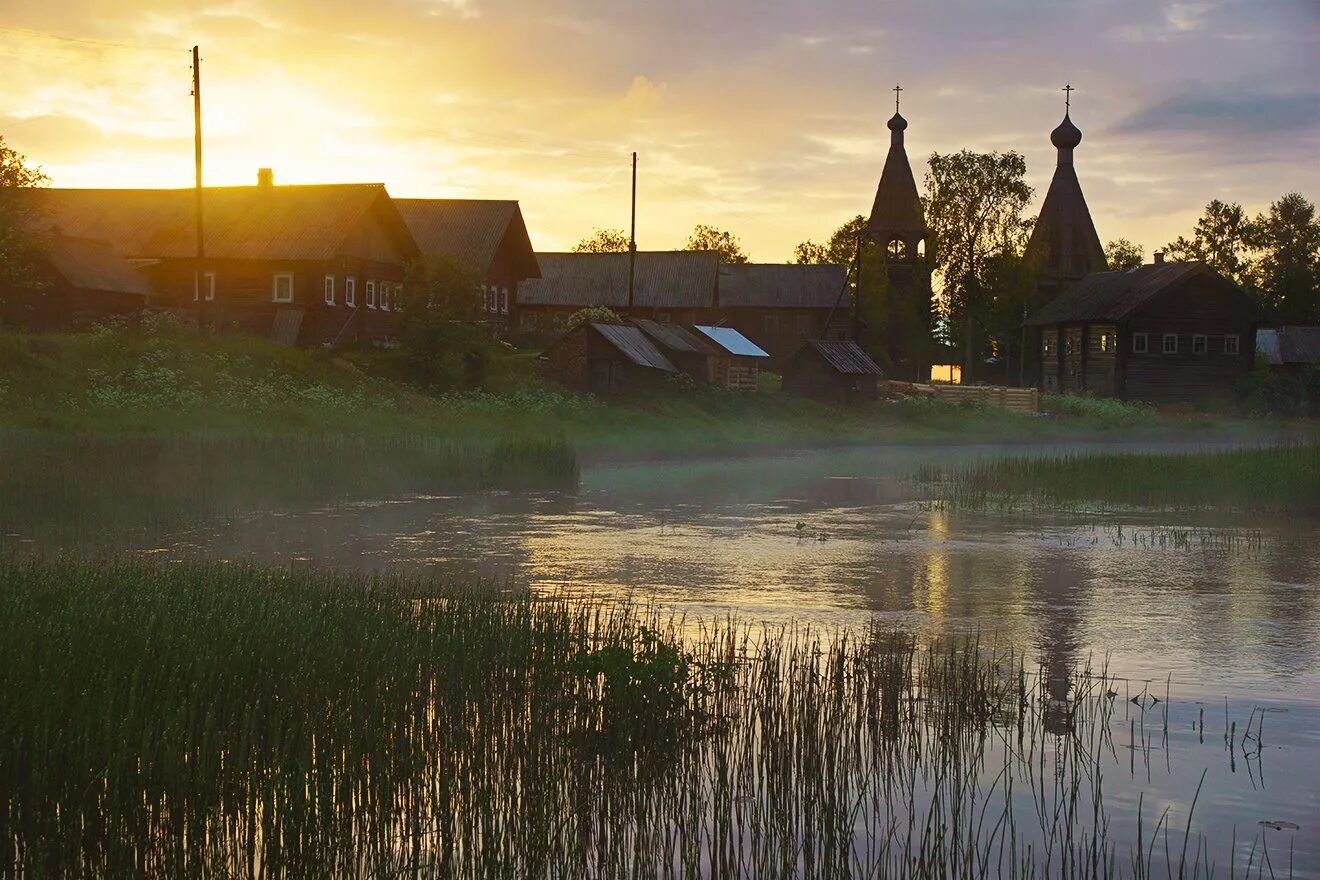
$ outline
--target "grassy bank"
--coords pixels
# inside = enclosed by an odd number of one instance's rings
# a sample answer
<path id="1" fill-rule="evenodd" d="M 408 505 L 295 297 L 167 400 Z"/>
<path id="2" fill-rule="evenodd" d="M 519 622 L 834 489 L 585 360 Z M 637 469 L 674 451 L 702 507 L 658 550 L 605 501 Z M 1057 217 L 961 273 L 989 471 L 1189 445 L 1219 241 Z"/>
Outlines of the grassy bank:
<path id="1" fill-rule="evenodd" d="M 1281 513 L 1320 514 L 1320 445 L 1289 445 L 1280 447 L 1172 454 L 1092 453 L 1050 457 L 1007 457 L 974 461 L 949 471 L 936 466 L 923 469 L 918 478 L 939 485 L 940 498 L 947 504 L 974 509 L 1038 506 L 1067 508 L 1224 509 Z"/>
<path id="2" fill-rule="evenodd" d="M 1214 842 L 1165 830 L 1172 855 L 1156 853 L 1137 828 L 1118 828 L 1104 807 L 1104 776 L 1112 758 L 1109 680 L 1078 668 L 1067 704 L 1015 652 L 966 638 L 932 644 L 878 629 L 850 634 L 720 627 L 684 631 L 637 608 L 442 589 L 426 584 L 220 567 L 0 562 L 0 812 L 0 872 L 8 876 L 266 876 L 606 877 L 971 876 L 1145 876 L 1179 862 L 1179 876 L 1205 876 Z"/>

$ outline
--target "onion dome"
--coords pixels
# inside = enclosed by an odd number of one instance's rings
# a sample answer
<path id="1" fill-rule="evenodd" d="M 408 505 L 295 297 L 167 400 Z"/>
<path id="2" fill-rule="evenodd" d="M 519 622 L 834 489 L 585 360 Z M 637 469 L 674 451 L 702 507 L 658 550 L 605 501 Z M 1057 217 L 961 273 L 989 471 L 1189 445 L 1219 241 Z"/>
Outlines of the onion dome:
<path id="1" fill-rule="evenodd" d="M 1060 150 L 1077 148 L 1082 138 L 1082 133 L 1072 122 L 1067 113 L 1064 119 L 1051 133 L 1050 138 L 1053 145 Z"/>
<path id="2" fill-rule="evenodd" d="M 892 132 L 900 132 L 905 130 L 908 126 L 908 122 L 897 112 L 888 120 L 887 127 Z"/>

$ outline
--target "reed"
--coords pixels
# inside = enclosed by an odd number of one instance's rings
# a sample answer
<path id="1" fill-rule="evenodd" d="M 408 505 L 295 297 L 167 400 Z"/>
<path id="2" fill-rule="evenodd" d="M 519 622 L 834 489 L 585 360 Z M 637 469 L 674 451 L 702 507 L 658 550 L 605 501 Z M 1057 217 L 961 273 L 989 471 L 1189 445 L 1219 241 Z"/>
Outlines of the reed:
<path id="1" fill-rule="evenodd" d="M 668 619 L 647 608 L 386 579 L 263 570 L 233 565 L 159 567 L 139 562 L 82 563 L 28 559 L 0 565 L 0 874 L 7 876 L 237 876 L 586 877 L 1117 876 L 1127 873 L 1137 846 L 1112 840 L 1102 781 L 1115 756 L 1109 736 L 1114 691 L 1104 670 L 1077 669 L 1066 701 L 1013 649 L 971 636 L 929 642 L 877 627 L 829 632 Z M 1211 865 L 1189 819 L 1187 848 L 1173 831 L 1180 876 L 1206 876 Z M 1135 857 L 1142 872 L 1163 867 L 1158 854 Z"/>

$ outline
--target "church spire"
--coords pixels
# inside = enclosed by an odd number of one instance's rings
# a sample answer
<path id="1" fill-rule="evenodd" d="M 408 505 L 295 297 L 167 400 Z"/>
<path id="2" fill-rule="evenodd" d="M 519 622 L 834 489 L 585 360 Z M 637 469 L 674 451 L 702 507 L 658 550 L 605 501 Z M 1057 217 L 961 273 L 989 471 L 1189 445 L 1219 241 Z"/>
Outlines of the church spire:
<path id="1" fill-rule="evenodd" d="M 917 241 L 925 238 L 925 226 L 921 213 L 917 190 L 904 144 L 904 133 L 909 124 L 899 112 L 899 100 L 902 87 L 897 84 L 893 90 L 895 94 L 895 114 L 886 122 L 891 134 L 891 143 L 877 191 L 868 225 L 878 241 L 885 242 L 896 236 L 901 238 L 908 247 L 915 248 Z"/>

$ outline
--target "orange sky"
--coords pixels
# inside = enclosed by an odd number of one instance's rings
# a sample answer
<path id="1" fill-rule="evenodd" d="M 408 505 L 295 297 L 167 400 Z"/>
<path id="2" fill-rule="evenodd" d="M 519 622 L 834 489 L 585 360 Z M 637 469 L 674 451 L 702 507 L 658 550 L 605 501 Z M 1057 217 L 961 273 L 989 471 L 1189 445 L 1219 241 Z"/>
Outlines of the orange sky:
<path id="1" fill-rule="evenodd" d="M 458 196 L 520 199 L 537 249 L 564 249 L 597 226 L 627 226 L 629 151 L 641 153 L 638 238 L 641 248 L 678 248 L 698 221 L 730 228 L 755 260 L 786 261 L 799 240 L 822 237 L 850 215 L 867 212 L 886 152 L 893 83 L 902 81 L 909 154 L 919 181 L 930 151 L 1019 149 L 1040 199 L 1054 165 L 1047 134 L 1061 118 L 1063 82 L 1074 84 L 1074 119 L 1084 134 L 1077 165 L 1101 238 L 1131 237 L 1151 249 L 1190 229 L 1206 200 L 1239 200 L 1254 212 L 1290 189 L 1320 199 L 1320 7 L 1311 0 L 1234 0 L 1164 3 L 1140 0 L 878 3 L 873 0 L 755 0 L 639 2 L 632 0 L 322 0 L 231 0 L 208 4 L 154 0 L 51 0 L 41 3 L 0 2 L 0 136 L 46 169 L 56 186 L 189 186 L 192 179 L 188 47 L 203 45 L 207 183 L 250 183 L 261 166 L 274 166 L 278 182 L 382 181 L 398 196 Z"/>

